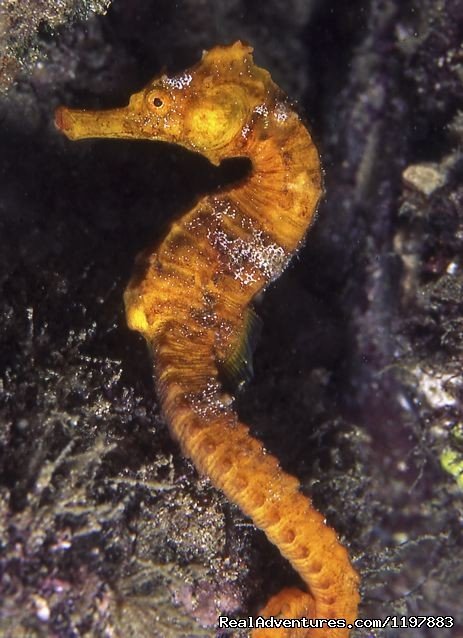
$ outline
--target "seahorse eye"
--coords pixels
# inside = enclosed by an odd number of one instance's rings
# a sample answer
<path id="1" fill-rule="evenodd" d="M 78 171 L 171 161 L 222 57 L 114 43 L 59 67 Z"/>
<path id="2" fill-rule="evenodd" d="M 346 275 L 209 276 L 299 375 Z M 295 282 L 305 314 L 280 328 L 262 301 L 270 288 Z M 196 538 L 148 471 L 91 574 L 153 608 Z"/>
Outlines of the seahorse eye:
<path id="1" fill-rule="evenodd" d="M 146 96 L 146 102 L 149 109 L 155 111 L 168 107 L 170 102 L 167 95 L 161 90 L 155 88 L 148 92 Z"/>

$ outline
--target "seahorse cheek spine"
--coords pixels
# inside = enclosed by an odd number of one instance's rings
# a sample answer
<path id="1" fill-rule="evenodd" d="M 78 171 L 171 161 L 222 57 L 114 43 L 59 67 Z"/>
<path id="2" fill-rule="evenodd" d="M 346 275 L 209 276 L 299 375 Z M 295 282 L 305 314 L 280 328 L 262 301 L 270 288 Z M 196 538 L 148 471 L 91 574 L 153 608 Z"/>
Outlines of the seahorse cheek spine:
<path id="1" fill-rule="evenodd" d="M 298 480 L 282 471 L 276 459 L 265 451 L 261 443 L 249 435 L 248 428 L 238 420 L 220 380 L 220 370 L 243 331 L 247 309 L 255 296 L 280 274 L 305 237 L 321 193 L 321 173 L 318 154 L 307 131 L 267 72 L 253 64 L 250 48 L 238 42 L 230 47 L 218 47 L 205 54 L 200 63 L 180 76 L 158 78 L 131 99 L 127 107 L 106 112 L 57 110 L 56 123 L 72 139 L 87 137 L 112 137 L 161 140 L 179 144 L 203 154 L 216 164 L 226 157 L 248 156 L 252 163 L 250 175 L 240 183 L 203 199 L 173 224 L 159 246 L 139 264 L 138 272 L 124 293 L 129 327 L 142 333 L 153 352 L 156 387 L 169 428 L 193 463 L 246 512 L 295 568 L 306 584 L 308 593 L 291 587 L 271 598 L 262 614 L 294 618 L 305 616 L 329 619 L 342 618 L 351 623 L 356 618 L 358 602 L 358 577 L 334 532 L 301 492 Z M 296 630 L 253 630 L 252 638 L 345 638 L 350 632 L 345 628 Z"/>

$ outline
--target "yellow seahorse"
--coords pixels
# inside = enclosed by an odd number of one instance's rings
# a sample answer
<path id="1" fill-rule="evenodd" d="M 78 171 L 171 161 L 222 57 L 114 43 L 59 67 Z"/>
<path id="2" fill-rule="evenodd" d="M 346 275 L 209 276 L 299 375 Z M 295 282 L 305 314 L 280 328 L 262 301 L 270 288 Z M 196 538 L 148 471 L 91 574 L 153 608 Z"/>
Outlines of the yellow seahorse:
<path id="1" fill-rule="evenodd" d="M 249 175 L 237 183 L 203 199 L 171 225 L 164 239 L 149 255 L 145 255 L 124 295 L 128 326 L 143 334 L 153 354 L 156 389 L 169 429 L 198 469 L 205 474 L 260 527 L 305 581 L 307 592 L 291 587 L 275 595 L 260 613 L 265 616 L 356 620 L 359 599 L 358 577 L 342 544 L 301 490 L 297 479 L 287 474 L 239 420 L 222 382 L 224 369 L 238 374 L 246 359 L 246 334 L 253 317 L 252 299 L 280 274 L 300 246 L 315 212 L 322 190 L 319 156 L 307 129 L 267 71 L 254 65 L 251 47 L 239 42 L 229 46 L 218 46 L 204 53 L 200 62 L 180 75 L 158 77 L 133 96 L 125 108 L 95 112 L 58 108 L 55 123 L 70 139 L 99 138 L 149 139 L 170 142 L 205 155 L 216 166 L 225 158 L 246 157 L 253 163 Z M 322 638 L 346 638 L 350 628 L 332 628 L 332 623 L 322 629 L 254 629 L 252 638 L 300 636 Z"/>

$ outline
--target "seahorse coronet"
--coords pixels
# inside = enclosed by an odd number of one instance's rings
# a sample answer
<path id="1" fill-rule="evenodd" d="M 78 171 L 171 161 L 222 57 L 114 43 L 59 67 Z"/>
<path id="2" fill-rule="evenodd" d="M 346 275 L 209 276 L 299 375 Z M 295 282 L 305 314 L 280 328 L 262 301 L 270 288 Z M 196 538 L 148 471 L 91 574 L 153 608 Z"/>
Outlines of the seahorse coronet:
<path id="1" fill-rule="evenodd" d="M 272 597 L 261 613 L 296 619 L 306 616 L 322 619 L 342 618 L 348 623 L 355 622 L 359 600 L 358 576 L 336 534 L 301 491 L 299 481 L 282 470 L 276 458 L 267 452 L 239 419 L 233 408 L 233 397 L 222 387 L 221 370 L 231 356 L 234 370 L 248 359 L 236 346 L 242 342 L 253 300 L 279 275 L 302 244 L 322 194 L 322 174 L 319 155 L 308 130 L 268 72 L 254 64 L 251 47 L 239 41 L 229 46 L 218 46 L 204 53 L 198 64 L 175 76 L 161 75 L 131 97 L 126 107 L 104 111 L 57 109 L 55 123 L 70 139 L 103 138 L 145 139 L 174 143 L 203 154 L 214 164 L 231 157 L 247 157 L 252 168 L 244 179 L 200 200 L 177 220 L 148 257 L 144 254 L 124 294 L 128 327 L 143 334 L 153 354 L 155 386 L 170 432 L 193 462 L 264 531 L 302 578 L 308 591 L 288 588 Z M 325 626 L 319 629 L 253 629 L 251 638 L 348 638 L 349 628 Z"/>

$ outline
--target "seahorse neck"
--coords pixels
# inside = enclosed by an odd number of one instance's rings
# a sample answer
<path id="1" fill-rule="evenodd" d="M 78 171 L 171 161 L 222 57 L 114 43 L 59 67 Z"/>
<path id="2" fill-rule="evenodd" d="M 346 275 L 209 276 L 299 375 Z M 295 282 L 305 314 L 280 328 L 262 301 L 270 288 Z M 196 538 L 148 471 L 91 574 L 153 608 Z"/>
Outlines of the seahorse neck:
<path id="1" fill-rule="evenodd" d="M 276 128 L 266 137 L 259 136 L 251 140 L 245 149 L 252 165 L 250 175 L 240 184 L 223 192 L 223 196 L 231 199 L 234 205 L 256 221 L 272 240 L 283 247 L 288 255 L 295 251 L 309 226 L 321 193 L 320 168 L 318 154 L 309 134 L 299 119 L 288 131 Z"/>

